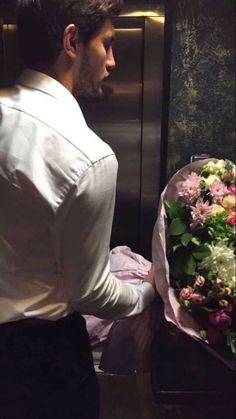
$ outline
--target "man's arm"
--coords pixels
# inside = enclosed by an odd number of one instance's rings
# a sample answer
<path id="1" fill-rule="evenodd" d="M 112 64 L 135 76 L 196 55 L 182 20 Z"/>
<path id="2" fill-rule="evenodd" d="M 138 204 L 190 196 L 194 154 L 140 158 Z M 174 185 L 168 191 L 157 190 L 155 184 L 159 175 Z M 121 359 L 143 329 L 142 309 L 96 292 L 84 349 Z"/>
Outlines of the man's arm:
<path id="1" fill-rule="evenodd" d="M 109 247 L 113 214 L 115 194 L 114 186 L 116 182 L 116 161 L 114 156 L 109 156 L 92 165 L 80 178 L 71 199 L 72 203 L 64 224 L 61 254 L 61 262 L 64 280 L 64 288 L 70 303 L 73 308 L 84 314 L 92 314 L 99 317 L 113 319 L 138 314 L 153 301 L 155 295 L 153 275 L 151 271 L 144 283 L 138 286 L 126 284 L 119 280 L 110 272 L 109 257 Z"/>

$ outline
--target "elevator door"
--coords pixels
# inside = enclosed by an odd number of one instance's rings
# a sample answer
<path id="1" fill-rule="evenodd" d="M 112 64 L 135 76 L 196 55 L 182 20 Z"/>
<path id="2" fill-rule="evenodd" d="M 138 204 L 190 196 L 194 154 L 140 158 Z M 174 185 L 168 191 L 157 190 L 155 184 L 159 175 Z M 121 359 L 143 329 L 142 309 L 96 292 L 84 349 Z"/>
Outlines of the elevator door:
<path id="1" fill-rule="evenodd" d="M 138 252 L 150 258 L 152 229 L 155 221 L 158 199 L 161 116 L 162 92 L 163 31 L 164 18 L 122 17 L 117 19 L 114 52 L 116 63 L 116 67 L 104 84 L 104 97 L 97 99 L 80 98 L 79 102 L 89 126 L 106 142 L 111 146 L 117 157 L 119 164 L 117 187 L 116 203 L 111 244 L 112 247 L 125 244 L 131 247 L 133 251 Z"/>
<path id="2" fill-rule="evenodd" d="M 140 25 L 132 28 L 117 28 L 114 52 L 117 65 L 116 69 L 112 72 L 104 87 L 105 97 L 100 100 L 78 100 L 83 110 L 88 123 L 97 134 L 112 147 L 117 157 L 119 164 L 116 205 L 113 227 L 112 241 L 111 245 L 126 244 L 135 247 L 138 242 L 140 207 L 140 186 L 141 168 L 140 153 L 142 113 L 142 84 L 143 40 L 142 21 Z"/>

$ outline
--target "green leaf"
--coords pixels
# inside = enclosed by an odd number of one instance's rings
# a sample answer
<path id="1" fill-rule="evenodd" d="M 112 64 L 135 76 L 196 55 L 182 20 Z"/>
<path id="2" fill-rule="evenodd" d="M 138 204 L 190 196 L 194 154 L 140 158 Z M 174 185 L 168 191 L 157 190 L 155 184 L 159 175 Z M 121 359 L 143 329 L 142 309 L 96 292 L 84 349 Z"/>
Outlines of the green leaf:
<path id="1" fill-rule="evenodd" d="M 207 257 L 211 254 L 209 247 L 206 245 L 203 244 L 199 246 L 195 249 L 197 250 L 194 250 L 193 255 L 195 259 L 200 260 L 201 260 Z"/>
<path id="2" fill-rule="evenodd" d="M 184 268 L 184 273 L 191 276 L 195 275 L 196 271 L 196 267 L 197 265 L 195 260 L 193 256 L 191 255 L 190 254 L 187 258 Z M 184 262 L 183 260 L 182 263 Z"/>
<path id="3" fill-rule="evenodd" d="M 192 237 L 192 240 L 191 240 L 193 244 L 198 245 L 196 246 L 200 245 L 201 242 L 199 238 L 197 237 Z"/>
<path id="4" fill-rule="evenodd" d="M 181 218 L 182 212 L 182 205 L 179 203 L 174 201 L 168 200 L 167 200 L 164 202 L 166 211 L 168 216 L 169 216 L 170 220 L 172 220 L 175 218 Z"/>
<path id="5" fill-rule="evenodd" d="M 192 234 L 190 233 L 184 233 L 180 238 L 180 240 L 182 244 L 182 245 L 186 247 L 192 240 Z"/>
<path id="6" fill-rule="evenodd" d="M 186 226 L 183 221 L 179 218 L 174 218 L 171 223 L 170 228 L 170 234 L 174 236 L 177 236 L 183 234 L 186 230 Z"/>
<path id="7" fill-rule="evenodd" d="M 232 331 L 226 331 L 227 343 L 227 344 L 230 348 L 232 353 L 235 354 L 236 354 L 236 332 Z"/>
<path id="8" fill-rule="evenodd" d="M 186 260 L 188 253 L 184 247 L 183 249 L 182 245 L 180 249 L 179 247 L 172 256 L 172 258 L 170 264 L 171 276 L 175 279 L 181 279 L 183 276 L 184 278 L 184 267 L 183 260 Z"/>
<path id="9" fill-rule="evenodd" d="M 216 311 L 217 310 L 213 309 L 203 306 L 201 306 L 201 310 L 206 312 L 211 313 Z"/>

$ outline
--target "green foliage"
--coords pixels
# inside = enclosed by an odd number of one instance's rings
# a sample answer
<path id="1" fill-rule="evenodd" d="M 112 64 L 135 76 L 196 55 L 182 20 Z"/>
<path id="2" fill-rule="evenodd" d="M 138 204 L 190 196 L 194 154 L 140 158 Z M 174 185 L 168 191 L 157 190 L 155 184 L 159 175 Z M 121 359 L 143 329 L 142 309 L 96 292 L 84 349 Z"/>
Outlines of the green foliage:
<path id="1" fill-rule="evenodd" d="M 175 218 L 171 221 L 170 228 L 170 234 L 174 236 L 178 236 L 183 234 L 186 230 L 186 226 L 184 222 L 179 218 Z"/>
<path id="2" fill-rule="evenodd" d="M 198 246 L 197 245 L 196 250 L 193 251 L 193 255 L 196 260 L 200 261 L 205 258 L 209 256 L 210 256 L 210 250 L 208 246 L 204 244 L 202 244 Z"/>
<path id="3" fill-rule="evenodd" d="M 196 273 L 196 269 L 197 265 L 196 260 L 192 254 L 189 254 L 187 258 L 185 263 L 184 264 L 184 273 L 188 275 L 194 276 Z"/>
<path id="4" fill-rule="evenodd" d="M 170 266 L 171 272 L 171 276 L 175 279 L 179 279 L 184 277 L 184 265 L 183 260 L 187 260 L 186 259 L 188 255 L 188 252 L 184 247 L 180 246 L 173 254 L 171 257 L 172 258 L 172 262 Z"/>
<path id="5" fill-rule="evenodd" d="M 172 220 L 175 218 L 181 218 L 183 217 L 184 209 L 182 204 L 178 202 L 174 201 L 166 200 L 165 202 L 165 206 L 166 212 L 170 220 Z"/>
<path id="6" fill-rule="evenodd" d="M 199 261 L 208 256 L 210 253 L 209 247 L 203 243 L 203 232 L 200 227 L 194 231 L 190 231 L 190 211 L 181 203 L 174 201 L 165 201 L 165 208 L 168 216 L 170 228 L 168 238 L 168 248 L 170 249 L 171 267 L 171 275 L 175 281 L 180 281 L 180 287 L 182 287 L 186 277 L 192 278 L 196 275 L 197 265 Z"/>
<path id="7" fill-rule="evenodd" d="M 236 353 L 236 333 L 235 331 L 231 331 L 230 330 L 226 331 L 227 344 L 230 348 L 232 353 L 235 355 Z"/>
<path id="8" fill-rule="evenodd" d="M 188 244 L 192 241 L 193 237 L 191 233 L 183 233 L 185 234 L 181 235 L 180 240 L 182 245 L 186 247 L 187 247 Z"/>
<path id="9" fill-rule="evenodd" d="M 233 239 L 232 230 L 226 221 L 226 212 L 222 212 L 209 217 L 208 217 L 205 224 L 207 228 L 207 231 L 213 242 L 214 241 L 229 241 Z"/>

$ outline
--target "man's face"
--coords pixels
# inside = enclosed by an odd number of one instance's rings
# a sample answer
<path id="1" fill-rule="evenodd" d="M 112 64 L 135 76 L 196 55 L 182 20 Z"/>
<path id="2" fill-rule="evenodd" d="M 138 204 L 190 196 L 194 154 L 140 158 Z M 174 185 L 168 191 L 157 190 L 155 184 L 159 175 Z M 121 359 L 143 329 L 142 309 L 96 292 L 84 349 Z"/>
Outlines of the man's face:
<path id="1" fill-rule="evenodd" d="M 98 34 L 91 39 L 87 44 L 83 46 L 83 52 L 80 64 L 79 74 L 76 83 L 76 96 L 98 97 L 102 95 L 102 90 L 101 85 L 103 80 L 108 77 L 110 72 L 115 66 L 115 62 L 112 48 L 112 44 L 114 37 L 114 27 L 110 21 L 106 21 L 106 22 Z"/>

